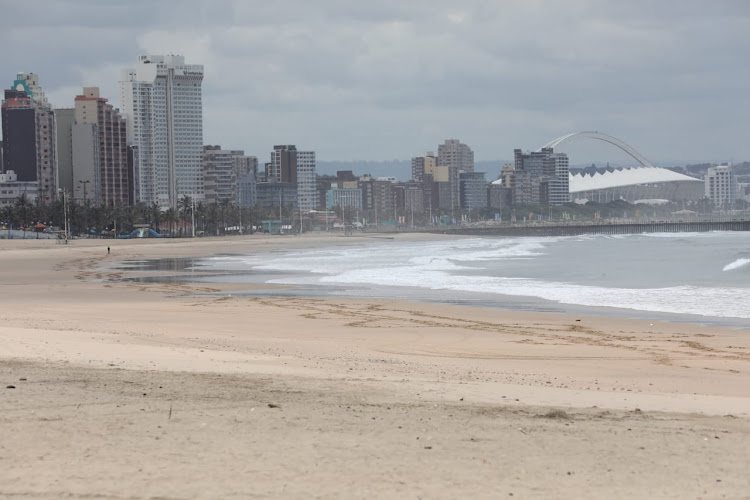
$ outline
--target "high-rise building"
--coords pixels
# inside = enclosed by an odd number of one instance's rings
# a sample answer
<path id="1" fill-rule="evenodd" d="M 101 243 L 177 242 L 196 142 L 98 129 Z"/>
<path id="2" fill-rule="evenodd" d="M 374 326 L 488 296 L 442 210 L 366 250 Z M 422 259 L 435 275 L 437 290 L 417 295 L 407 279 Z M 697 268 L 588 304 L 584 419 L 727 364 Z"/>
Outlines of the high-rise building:
<path id="1" fill-rule="evenodd" d="M 436 167 L 438 159 L 435 157 L 433 152 L 426 152 L 422 157 L 413 157 L 411 161 L 412 171 L 411 179 L 418 182 L 421 182 L 425 173 Z"/>
<path id="2" fill-rule="evenodd" d="M 73 177 L 72 127 L 75 122 L 75 108 L 58 108 L 54 110 L 56 125 L 56 141 L 57 157 L 58 179 L 58 188 L 62 189 L 71 194 L 74 188 Z"/>
<path id="3" fill-rule="evenodd" d="M 298 151 L 297 179 L 298 207 L 301 212 L 308 212 L 316 209 L 318 203 L 316 185 L 316 156 L 314 151 Z"/>
<path id="4" fill-rule="evenodd" d="M 714 206 L 722 208 L 730 208 L 736 200 L 738 191 L 736 178 L 733 172 L 731 165 L 727 164 L 709 168 L 705 177 L 705 196 L 710 199 Z"/>
<path id="5" fill-rule="evenodd" d="M 508 188 L 512 188 L 512 182 L 514 171 L 514 164 L 506 163 L 501 167 L 501 171 L 499 179 L 501 179 L 500 183 L 503 187 Z"/>
<path id="6" fill-rule="evenodd" d="M 568 156 L 564 153 L 558 153 L 550 152 L 544 161 L 543 166 L 542 193 L 541 200 L 542 204 L 553 205 L 562 205 L 571 201 L 569 186 L 569 163 Z"/>
<path id="7" fill-rule="evenodd" d="M 418 217 L 425 212 L 425 201 L 426 197 L 422 183 L 406 183 L 403 190 L 404 198 L 404 207 L 406 215 L 410 216 L 412 222 L 415 215 Z"/>
<path id="8" fill-rule="evenodd" d="M 237 180 L 237 205 L 240 207 L 247 208 L 255 206 L 257 203 L 257 181 L 255 176 L 251 173 L 248 174 L 240 175 Z"/>
<path id="9" fill-rule="evenodd" d="M 5 91 L 1 111 L 3 139 L 3 172 L 12 170 L 16 173 L 18 182 L 37 182 L 38 194 L 45 203 L 57 196 L 56 132 L 54 112 L 47 102 L 47 98 L 39 85 L 37 75 L 30 73 L 19 73 L 11 89 Z"/>
<path id="10" fill-rule="evenodd" d="M 234 204 L 238 202 L 237 179 L 241 176 L 247 176 L 249 166 L 242 171 L 238 170 L 238 159 L 245 159 L 244 151 L 238 150 L 225 150 L 218 146 L 204 146 L 203 160 L 204 178 L 204 187 L 205 199 L 207 203 L 214 203 L 229 202 Z"/>
<path id="11" fill-rule="evenodd" d="M 486 208 L 488 204 L 487 195 L 488 190 L 487 186 L 488 184 L 485 177 L 485 172 L 460 172 L 461 207 L 465 209 L 479 209 Z"/>
<path id="12" fill-rule="evenodd" d="M 352 207 L 361 210 L 362 208 L 362 190 L 358 188 L 349 188 L 339 187 L 335 183 L 328 191 L 326 197 L 326 206 L 327 210 L 331 210 L 335 207 Z"/>
<path id="13" fill-rule="evenodd" d="M 317 208 L 316 172 L 316 160 L 314 151 L 298 151 L 295 145 L 276 145 L 271 155 L 271 161 L 267 166 L 267 181 L 289 183 L 297 185 L 297 206 L 300 211 L 307 212 Z"/>
<path id="14" fill-rule="evenodd" d="M 382 221 L 395 219 L 396 213 L 396 203 L 394 183 L 387 180 L 376 180 L 369 176 L 360 176 L 359 185 L 363 198 L 363 209 L 371 211 L 374 222 L 377 226 Z"/>
<path id="15" fill-rule="evenodd" d="M 438 146 L 438 164 L 442 166 L 447 166 L 456 167 L 459 171 L 470 172 L 474 171 L 474 153 L 467 145 L 462 143 L 456 139 L 448 139 L 442 144 Z"/>
<path id="16" fill-rule="evenodd" d="M 175 207 L 178 199 L 185 195 L 204 200 L 202 159 L 203 149 L 202 96 L 203 65 L 186 65 L 183 56 L 144 55 L 139 57 L 136 68 L 124 71 L 120 82 L 121 106 L 127 121 L 127 140 L 137 148 L 137 163 L 134 169 L 135 198 L 137 202 L 150 203 L 156 202 L 163 207 Z"/>
<path id="17" fill-rule="evenodd" d="M 446 210 L 452 210 L 460 208 L 460 186 L 459 169 L 454 166 L 436 166 L 426 168 L 424 174 L 424 178 L 430 178 L 436 185 L 436 189 L 438 205 L 432 208 L 440 208 Z"/>
<path id="18" fill-rule="evenodd" d="M 98 87 L 84 87 L 82 94 L 75 97 L 75 123 L 71 126 L 72 134 L 72 179 L 74 198 L 80 201 L 90 200 L 96 204 L 111 206 L 132 204 L 132 195 L 130 191 L 131 164 L 129 164 L 126 120 L 105 98 L 101 97 Z"/>
<path id="19" fill-rule="evenodd" d="M 520 149 L 514 150 L 514 167 L 512 171 L 512 199 L 514 204 L 524 203 L 534 204 L 558 205 L 570 202 L 569 185 L 569 167 L 567 154 L 554 152 L 552 148 L 543 148 L 542 150 L 524 154 Z"/>
<path id="20" fill-rule="evenodd" d="M 246 208 L 255 206 L 257 199 L 258 159 L 256 156 L 242 155 L 233 157 L 235 171 L 237 178 L 236 201 L 238 206 Z"/>
<path id="21" fill-rule="evenodd" d="M 267 182 L 273 182 L 297 183 L 297 150 L 295 145 L 275 145 L 271 157 L 271 161 L 267 168 Z"/>
<path id="22" fill-rule="evenodd" d="M 251 175 L 256 179 L 258 172 L 258 158 L 255 156 L 247 155 L 241 154 L 243 155 L 236 155 L 233 157 L 235 169 L 238 177 L 242 176 Z"/>
<path id="23" fill-rule="evenodd" d="M 270 209 L 274 215 L 281 212 L 282 208 L 296 210 L 298 201 L 297 188 L 296 184 L 281 182 L 264 182 L 256 184 L 256 202 L 258 207 L 263 208 Z"/>
<path id="24" fill-rule="evenodd" d="M 39 83 L 39 78 L 37 74 L 33 73 L 18 73 L 16 79 L 12 88 L 21 91 L 25 91 L 28 97 L 32 99 L 41 106 L 50 107 L 47 97 Z"/>

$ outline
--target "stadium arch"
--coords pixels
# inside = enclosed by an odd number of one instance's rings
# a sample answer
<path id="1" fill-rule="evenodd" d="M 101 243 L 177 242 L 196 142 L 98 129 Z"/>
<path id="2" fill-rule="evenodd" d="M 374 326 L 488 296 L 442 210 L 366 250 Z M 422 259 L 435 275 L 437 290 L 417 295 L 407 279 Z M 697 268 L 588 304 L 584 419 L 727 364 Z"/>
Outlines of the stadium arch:
<path id="1" fill-rule="evenodd" d="M 642 166 L 648 168 L 656 168 L 641 154 L 629 145 L 617 138 L 612 136 L 594 131 L 585 131 L 581 132 L 576 132 L 564 135 L 544 145 L 539 151 L 544 148 L 554 148 L 563 143 L 575 138 L 588 138 L 605 142 L 615 146 L 623 151 L 636 160 Z"/>

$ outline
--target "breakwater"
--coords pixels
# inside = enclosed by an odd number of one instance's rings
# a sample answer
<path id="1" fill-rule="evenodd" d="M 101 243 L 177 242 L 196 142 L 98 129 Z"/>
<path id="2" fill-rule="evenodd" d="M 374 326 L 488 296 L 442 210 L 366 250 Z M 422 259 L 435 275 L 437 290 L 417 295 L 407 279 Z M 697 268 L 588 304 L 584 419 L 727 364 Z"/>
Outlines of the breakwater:
<path id="1" fill-rule="evenodd" d="M 750 231 L 750 220 L 738 219 L 739 220 L 705 221 L 665 221 L 586 223 L 538 223 L 483 225 L 451 227 L 428 231 L 445 234 L 466 235 L 507 236 L 571 236 L 587 234 L 612 234 L 670 233 L 689 232 L 730 231 Z"/>

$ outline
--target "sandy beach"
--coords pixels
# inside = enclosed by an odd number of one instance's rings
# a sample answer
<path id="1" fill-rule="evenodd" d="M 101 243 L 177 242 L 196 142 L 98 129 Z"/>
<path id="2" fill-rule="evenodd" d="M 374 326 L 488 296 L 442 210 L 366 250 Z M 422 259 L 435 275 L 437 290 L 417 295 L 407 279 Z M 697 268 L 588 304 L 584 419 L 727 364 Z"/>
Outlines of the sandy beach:
<path id="1" fill-rule="evenodd" d="M 146 283 L 122 281 L 149 273 L 118 269 L 120 261 L 241 253 L 284 248 L 351 244 L 357 239 L 337 236 L 253 236 L 188 240 L 76 240 L 65 246 L 50 240 L 0 240 L 0 498 L 102 498 L 107 499 L 270 498 L 750 498 L 750 331 L 715 326 L 524 312 L 401 301 L 219 295 L 248 287 L 236 284 Z M 416 238 L 425 236 L 373 235 L 377 237 Z"/>

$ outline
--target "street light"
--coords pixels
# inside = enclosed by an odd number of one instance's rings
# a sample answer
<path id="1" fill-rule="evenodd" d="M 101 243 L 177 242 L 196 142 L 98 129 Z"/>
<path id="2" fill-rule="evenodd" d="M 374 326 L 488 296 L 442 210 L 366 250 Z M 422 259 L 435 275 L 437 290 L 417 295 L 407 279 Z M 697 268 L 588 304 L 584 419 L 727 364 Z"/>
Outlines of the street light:
<path id="1" fill-rule="evenodd" d="M 58 193 L 62 194 L 64 211 L 64 215 L 65 237 L 67 243 L 68 237 L 68 226 L 67 205 L 67 201 L 66 192 L 63 188 L 58 188 Z"/>

